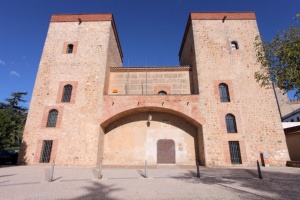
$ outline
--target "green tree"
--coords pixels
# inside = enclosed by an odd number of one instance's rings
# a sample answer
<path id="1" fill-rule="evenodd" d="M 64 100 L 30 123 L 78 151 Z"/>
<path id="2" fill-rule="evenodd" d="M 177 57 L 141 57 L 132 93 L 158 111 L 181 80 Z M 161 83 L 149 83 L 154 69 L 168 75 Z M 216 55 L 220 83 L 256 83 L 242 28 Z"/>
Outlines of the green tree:
<path id="1" fill-rule="evenodd" d="M 27 116 L 27 108 L 20 105 L 20 103 L 23 103 L 27 101 L 23 99 L 23 96 L 27 94 L 27 92 L 17 92 L 11 94 L 12 98 L 6 98 L 4 103 L 0 101 L 0 137 L 1 141 L 0 144 L 0 148 L 7 147 L 14 145 L 18 145 L 21 143 L 22 135 L 26 120 Z"/>
<path id="2" fill-rule="evenodd" d="M 261 63 L 261 70 L 255 73 L 255 77 L 258 82 L 260 82 L 261 86 L 267 86 L 271 83 L 275 83 L 278 87 L 286 92 L 293 90 L 295 90 L 295 97 L 300 98 L 300 14 L 295 18 L 296 24 L 292 25 L 285 29 L 279 32 L 273 40 L 269 42 L 267 41 L 262 41 L 262 39 L 259 35 L 256 39 L 255 44 L 256 53 L 258 62 Z"/>
<path id="3" fill-rule="evenodd" d="M 0 110 L 0 147 L 1 149 L 5 147 L 13 142 L 15 137 L 14 136 L 13 134 L 15 126 L 14 120 L 13 122 L 10 117 L 7 113 L 2 110 Z"/>

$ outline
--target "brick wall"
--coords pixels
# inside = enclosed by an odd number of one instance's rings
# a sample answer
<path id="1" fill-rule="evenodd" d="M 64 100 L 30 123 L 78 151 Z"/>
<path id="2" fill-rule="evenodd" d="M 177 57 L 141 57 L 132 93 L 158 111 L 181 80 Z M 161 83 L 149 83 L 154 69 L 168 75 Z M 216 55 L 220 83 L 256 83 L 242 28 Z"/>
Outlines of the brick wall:
<path id="1" fill-rule="evenodd" d="M 123 95 L 134 95 L 139 94 L 137 95 L 148 94 L 156 94 L 162 90 L 166 90 L 167 94 L 191 94 L 189 71 L 157 72 L 153 72 L 150 68 L 148 73 L 145 69 L 144 72 L 111 72 L 110 76 L 109 89 L 108 94 Z M 117 93 L 113 93 L 113 90 L 117 90 Z M 146 73 L 147 75 L 147 81 L 146 78 Z M 146 84 L 147 86 L 147 92 L 146 89 Z"/>

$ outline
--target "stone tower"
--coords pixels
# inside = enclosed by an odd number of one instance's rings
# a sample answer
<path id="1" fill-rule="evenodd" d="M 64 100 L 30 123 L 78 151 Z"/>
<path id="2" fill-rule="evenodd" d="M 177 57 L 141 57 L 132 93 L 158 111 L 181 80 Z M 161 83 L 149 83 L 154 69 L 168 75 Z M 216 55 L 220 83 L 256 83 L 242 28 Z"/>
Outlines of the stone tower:
<path id="1" fill-rule="evenodd" d="M 270 162 L 274 165 L 284 165 L 286 160 L 289 160 L 285 139 L 273 91 L 272 89 L 261 88 L 254 78 L 254 72 L 260 71 L 260 65 L 256 60 L 254 45 L 255 38 L 259 33 L 254 13 L 230 13 L 191 13 L 188 22 L 180 52 L 180 64 L 193 66 L 194 75 L 198 81 L 198 89 L 200 98 L 199 105 L 199 109 L 207 121 L 203 125 L 205 157 L 207 165 L 214 165 L 221 166 L 230 164 L 230 155 L 229 142 L 234 141 L 239 142 L 242 162 L 250 165 L 254 165 L 255 161 L 259 159 L 258 155 L 264 151 L 268 151 Z M 235 133 L 228 133 L 225 120 L 227 114 L 234 115 L 236 122 L 236 129 Z M 220 99 L 220 84 L 225 84 L 228 88 L 230 100 L 223 102 Z"/>
<path id="2" fill-rule="evenodd" d="M 274 94 L 272 89 L 261 88 L 254 78 L 254 72 L 259 70 L 260 66 L 256 59 L 253 45 L 255 36 L 259 34 L 254 13 L 190 13 L 179 54 L 180 66 L 122 67 L 122 52 L 112 14 L 53 15 L 50 24 L 36 80 L 24 133 L 20 161 L 27 164 L 48 164 L 55 160 L 57 165 L 77 165 L 96 166 L 101 159 L 104 165 L 142 165 L 146 159 L 150 165 L 164 164 L 194 165 L 198 159 L 201 165 L 210 166 L 254 166 L 262 153 L 267 152 L 270 166 L 284 165 L 289 160 L 286 143 Z"/>
<path id="3" fill-rule="evenodd" d="M 108 86 L 109 70 L 111 66 L 122 66 L 122 53 L 114 21 L 112 14 L 80 14 L 78 15 L 53 15 L 49 27 L 37 75 L 26 126 L 23 137 L 24 139 L 23 149 L 27 151 L 22 161 L 30 164 L 39 163 L 41 159 L 41 153 L 44 141 L 52 141 L 51 160 L 55 160 L 59 164 L 67 163 L 71 165 L 77 165 L 79 161 L 85 165 L 94 165 L 97 160 L 99 145 L 99 117 L 102 107 L 102 98 Z M 56 126 L 52 127 L 47 124 L 48 116 L 50 110 L 55 110 L 58 112 Z M 62 100 L 63 97 L 64 87 L 70 85 L 72 89 L 70 100 Z"/>

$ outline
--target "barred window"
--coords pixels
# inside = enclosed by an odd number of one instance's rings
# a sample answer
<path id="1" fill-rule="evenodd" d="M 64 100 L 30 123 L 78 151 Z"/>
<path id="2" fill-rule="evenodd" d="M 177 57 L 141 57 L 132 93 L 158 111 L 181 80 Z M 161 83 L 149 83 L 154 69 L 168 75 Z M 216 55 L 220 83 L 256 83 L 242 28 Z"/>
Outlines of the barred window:
<path id="1" fill-rule="evenodd" d="M 65 85 L 63 91 L 62 99 L 61 102 L 70 102 L 71 98 L 72 90 L 72 85 Z"/>
<path id="2" fill-rule="evenodd" d="M 234 50 L 238 50 L 239 49 L 238 44 L 236 41 L 232 41 L 231 44 L 231 48 Z"/>
<path id="3" fill-rule="evenodd" d="M 69 44 L 67 47 L 67 53 L 72 54 L 70 53 L 74 53 L 73 52 L 74 45 L 73 44 Z"/>
<path id="4" fill-rule="evenodd" d="M 43 140 L 43 145 L 40 159 L 40 163 L 48 163 L 50 162 L 50 158 L 51 154 L 52 146 L 53 141 L 51 140 L 45 140 L 44 142 Z"/>
<path id="5" fill-rule="evenodd" d="M 237 128 L 236 123 L 235 116 L 231 114 L 227 114 L 225 118 L 226 120 L 226 124 L 227 132 L 230 133 L 237 133 Z"/>
<path id="6" fill-rule="evenodd" d="M 229 146 L 231 161 L 232 164 L 242 164 L 242 162 L 240 150 L 240 146 L 238 141 L 229 141 Z"/>
<path id="7" fill-rule="evenodd" d="M 53 109 L 49 111 L 49 113 L 47 123 L 47 127 L 56 127 L 57 118 L 58 114 L 58 111 L 55 109 Z"/>
<path id="8" fill-rule="evenodd" d="M 230 99 L 229 92 L 227 84 L 223 83 L 222 83 L 220 84 L 219 85 L 220 101 L 223 102 L 230 102 Z"/>

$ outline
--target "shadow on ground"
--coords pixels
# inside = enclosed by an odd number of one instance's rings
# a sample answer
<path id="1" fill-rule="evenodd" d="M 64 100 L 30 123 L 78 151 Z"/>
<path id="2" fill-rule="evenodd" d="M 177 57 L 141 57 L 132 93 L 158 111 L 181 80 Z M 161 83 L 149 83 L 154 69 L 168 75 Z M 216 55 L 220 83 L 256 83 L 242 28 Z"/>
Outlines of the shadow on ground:
<path id="1" fill-rule="evenodd" d="M 80 196 L 76 198 L 71 198 L 77 200 L 83 200 L 81 199 L 87 200 L 92 199 L 90 200 L 103 199 L 108 199 L 113 200 L 117 198 L 114 198 L 110 197 L 110 194 L 121 190 L 120 188 L 117 188 L 113 185 L 107 186 L 102 184 L 98 182 L 94 182 L 93 181 L 92 186 L 84 187 L 88 192 L 88 194 Z"/>
<path id="2" fill-rule="evenodd" d="M 200 184 L 217 185 L 231 189 L 236 191 L 245 192 L 253 195 L 258 198 L 277 199 L 300 199 L 300 192 L 299 188 L 300 180 L 300 174 L 279 172 L 262 171 L 263 179 L 258 179 L 258 175 L 256 170 L 246 169 L 209 169 L 207 170 L 200 171 L 200 178 L 195 177 L 197 174 L 192 170 L 190 170 L 186 173 L 172 178 L 189 183 Z"/>

